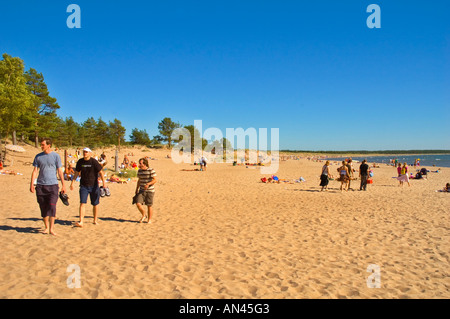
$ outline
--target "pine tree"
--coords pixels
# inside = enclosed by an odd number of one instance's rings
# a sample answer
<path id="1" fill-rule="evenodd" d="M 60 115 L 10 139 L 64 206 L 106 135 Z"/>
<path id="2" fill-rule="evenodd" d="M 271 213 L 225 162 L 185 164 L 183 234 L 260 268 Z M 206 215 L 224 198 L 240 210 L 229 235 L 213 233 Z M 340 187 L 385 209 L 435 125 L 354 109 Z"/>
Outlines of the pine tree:
<path id="1" fill-rule="evenodd" d="M 29 116 L 33 118 L 32 128 L 34 132 L 35 147 L 39 147 L 39 136 L 41 132 L 48 136 L 52 134 L 52 132 L 43 130 L 43 126 L 50 127 L 53 125 L 49 122 L 53 120 L 56 114 L 56 110 L 60 108 L 57 102 L 56 98 L 51 97 L 47 86 L 44 80 L 42 73 L 38 73 L 35 69 L 31 68 L 25 74 L 26 83 L 29 90 L 34 97 L 32 101 L 33 107 L 33 112 L 29 113 Z"/>
<path id="2" fill-rule="evenodd" d="M 170 118 L 164 118 L 160 123 L 159 121 L 158 127 L 160 134 L 160 138 L 162 141 L 166 141 L 168 143 L 168 147 L 171 148 L 172 146 L 172 138 L 171 136 L 173 131 L 177 128 L 181 127 L 182 126 L 178 123 L 173 122 Z"/>
<path id="3" fill-rule="evenodd" d="M 24 75 L 24 66 L 23 61 L 19 58 L 11 56 L 5 53 L 3 56 L 3 60 L 0 61 L 0 132 L 7 136 L 18 128 L 20 129 L 19 120 L 25 113 L 29 112 L 31 108 L 32 96 L 27 88 L 26 81 Z"/>

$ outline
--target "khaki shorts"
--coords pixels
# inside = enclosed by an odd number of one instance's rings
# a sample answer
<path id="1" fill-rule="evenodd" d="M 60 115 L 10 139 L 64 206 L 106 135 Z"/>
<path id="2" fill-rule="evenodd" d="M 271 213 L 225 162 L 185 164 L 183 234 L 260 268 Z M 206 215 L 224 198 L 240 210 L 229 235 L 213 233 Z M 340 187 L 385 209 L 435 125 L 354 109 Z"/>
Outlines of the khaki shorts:
<path id="1" fill-rule="evenodd" d="M 154 192 L 150 192 L 146 191 L 148 192 L 144 192 L 137 194 L 136 201 L 136 203 L 148 205 L 146 206 L 152 206 L 153 204 Z"/>

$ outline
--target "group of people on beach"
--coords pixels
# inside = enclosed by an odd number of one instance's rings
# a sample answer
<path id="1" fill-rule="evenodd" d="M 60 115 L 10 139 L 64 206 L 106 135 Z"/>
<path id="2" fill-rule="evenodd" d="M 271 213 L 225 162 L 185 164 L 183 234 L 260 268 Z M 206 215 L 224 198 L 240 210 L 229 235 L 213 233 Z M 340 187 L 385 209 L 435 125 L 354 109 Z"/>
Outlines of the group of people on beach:
<path id="1" fill-rule="evenodd" d="M 102 172 L 104 165 L 92 156 L 92 151 L 88 148 L 84 148 L 82 158 L 80 155 L 72 174 L 64 174 L 61 158 L 58 153 L 52 151 L 52 140 L 49 138 L 43 138 L 40 142 L 42 152 L 36 155 L 33 162 L 34 169 L 31 176 L 30 189 L 30 193 L 36 193 L 37 201 L 39 205 L 45 228 L 43 233 L 55 235 L 54 227 L 56 216 L 56 205 L 59 197 L 68 206 L 68 199 L 65 182 L 70 179 L 70 190 L 73 190 L 73 183 L 80 175 L 80 183 L 79 194 L 80 198 L 79 215 L 79 221 L 73 226 L 80 227 L 84 226 L 85 207 L 87 203 L 88 197 L 93 208 L 93 223 L 98 225 L 98 217 L 100 198 L 105 192 L 108 196 L 109 191 L 105 184 L 105 178 Z M 142 216 L 140 222 L 146 220 L 150 225 L 153 212 L 153 200 L 155 192 L 156 174 L 155 170 L 149 167 L 148 159 L 142 157 L 139 161 L 139 169 L 137 175 L 138 181 L 133 200 Z M 59 185 L 57 176 L 61 182 L 61 190 L 59 193 Z M 102 186 L 98 185 L 101 178 Z M 147 210 L 144 209 L 143 205 L 147 205 Z"/>
<path id="2" fill-rule="evenodd" d="M 39 142 L 42 152 L 36 155 L 33 162 L 34 169 L 31 176 L 30 191 L 36 195 L 45 227 L 43 233 L 55 235 L 54 226 L 56 215 L 56 204 L 59 198 L 68 206 L 68 198 L 66 190 L 66 181 L 70 181 L 70 190 L 73 190 L 74 181 L 80 181 L 79 195 L 80 199 L 79 212 L 79 221 L 74 224 L 75 227 L 83 227 L 84 223 L 85 209 L 89 197 L 93 210 L 93 223 L 98 224 L 100 197 L 111 195 L 105 183 L 105 177 L 102 171 L 106 164 L 106 157 L 103 153 L 98 160 L 92 156 L 92 149 L 84 148 L 81 155 L 77 155 L 77 161 L 75 167 L 69 166 L 63 171 L 61 159 L 58 153 L 52 151 L 52 139 L 44 138 Z M 156 171 L 149 166 L 148 158 L 139 158 L 137 175 L 138 180 L 133 201 L 141 215 L 139 222 L 146 220 L 150 224 L 152 220 L 156 178 Z M 356 171 L 353 167 L 353 162 L 350 158 L 343 161 L 337 169 L 338 176 L 336 180 L 341 182 L 340 191 L 348 191 L 351 187 L 351 181 L 355 179 Z M 359 167 L 360 191 L 366 191 L 368 182 L 373 174 L 366 160 L 363 160 Z M 328 189 L 329 180 L 334 178 L 330 168 L 330 161 L 327 160 L 321 170 L 320 180 L 321 192 Z M 399 187 L 405 182 L 410 186 L 408 172 L 408 167 L 406 163 L 397 163 Z M 206 170 L 207 162 L 203 156 L 199 162 L 202 170 Z M 448 182 L 443 191 L 450 192 L 450 185 Z M 61 191 L 59 191 L 58 176 L 61 183 Z M 101 179 L 102 186 L 98 186 Z"/>
<path id="3" fill-rule="evenodd" d="M 336 180 L 341 182 L 340 191 L 348 191 L 351 187 L 351 181 L 355 179 L 355 175 L 356 171 L 353 167 L 353 162 L 351 158 L 342 161 L 342 165 L 337 169 L 338 176 L 339 176 Z M 359 176 L 361 181 L 360 186 L 360 191 L 366 191 L 371 172 L 366 160 L 364 159 L 359 167 Z M 333 178 L 330 169 L 330 162 L 331 161 L 327 160 L 322 168 L 320 179 L 321 181 L 319 186 L 322 186 L 321 191 L 328 189 L 329 180 Z"/>

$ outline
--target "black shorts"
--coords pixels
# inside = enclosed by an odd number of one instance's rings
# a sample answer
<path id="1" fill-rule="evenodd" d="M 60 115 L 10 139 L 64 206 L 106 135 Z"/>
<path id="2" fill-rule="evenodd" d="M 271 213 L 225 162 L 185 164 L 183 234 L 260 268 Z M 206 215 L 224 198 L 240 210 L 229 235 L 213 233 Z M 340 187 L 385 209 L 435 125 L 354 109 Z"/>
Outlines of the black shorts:
<path id="1" fill-rule="evenodd" d="M 147 192 L 142 192 L 138 194 L 136 199 L 136 203 L 148 205 L 146 206 L 152 206 L 153 204 L 154 192 L 153 192 L 145 191 Z"/>
<path id="2" fill-rule="evenodd" d="M 41 217 L 56 217 L 56 205 L 59 197 L 58 195 L 59 191 L 59 187 L 56 183 L 56 185 L 36 185 L 35 189 L 37 198 L 37 201 L 39 204 L 41 212 Z"/>

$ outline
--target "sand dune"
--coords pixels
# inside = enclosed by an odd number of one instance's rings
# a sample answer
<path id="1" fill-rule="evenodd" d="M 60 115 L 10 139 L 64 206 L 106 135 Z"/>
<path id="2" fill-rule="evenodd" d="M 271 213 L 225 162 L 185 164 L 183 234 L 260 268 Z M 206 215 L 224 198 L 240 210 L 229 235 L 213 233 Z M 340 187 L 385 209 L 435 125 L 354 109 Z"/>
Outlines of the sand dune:
<path id="1" fill-rule="evenodd" d="M 138 223 L 140 214 L 131 201 L 136 185 L 135 179 L 126 184 L 109 183 L 112 196 L 100 199 L 100 225 L 92 225 L 91 209 L 88 205 L 84 229 L 72 227 L 78 219 L 78 190 L 68 191 L 70 206 L 58 202 L 57 211 L 56 237 L 39 233 L 43 225 L 35 195 L 28 192 L 32 168 L 30 164 L 39 150 L 26 146 L 26 153 L 15 154 L 12 169 L 24 175 L 0 175 L 0 237 L 2 252 L 0 259 L 0 298 L 259 298 L 450 298 L 449 269 L 449 194 L 434 192 L 450 181 L 450 168 L 443 168 L 440 174 L 431 173 L 428 180 L 411 180 L 411 187 L 398 187 L 395 168 L 384 166 L 374 169 L 374 182 L 366 192 L 355 191 L 339 192 L 339 182 L 331 181 L 328 192 L 320 192 L 319 179 L 322 163 L 305 159 L 281 161 L 278 177 L 293 181 L 301 176 L 307 181 L 300 183 L 263 184 L 259 181 L 262 176 L 258 167 L 235 166 L 225 163 L 210 164 L 207 171 L 182 171 L 198 167 L 190 164 L 175 164 L 167 158 L 168 150 L 122 149 L 120 155 L 133 152 L 132 161 L 146 155 L 158 159 L 149 161 L 157 176 L 153 224 Z M 380 266 L 380 288 L 369 288 L 367 267 L 373 264 Z M 73 272 L 66 271 L 71 264 L 80 268 L 81 288 L 68 288 L 67 279 Z M 107 153 L 111 165 L 114 151 L 108 148 Z M 353 181 L 353 188 L 359 189 L 359 181 Z"/>

